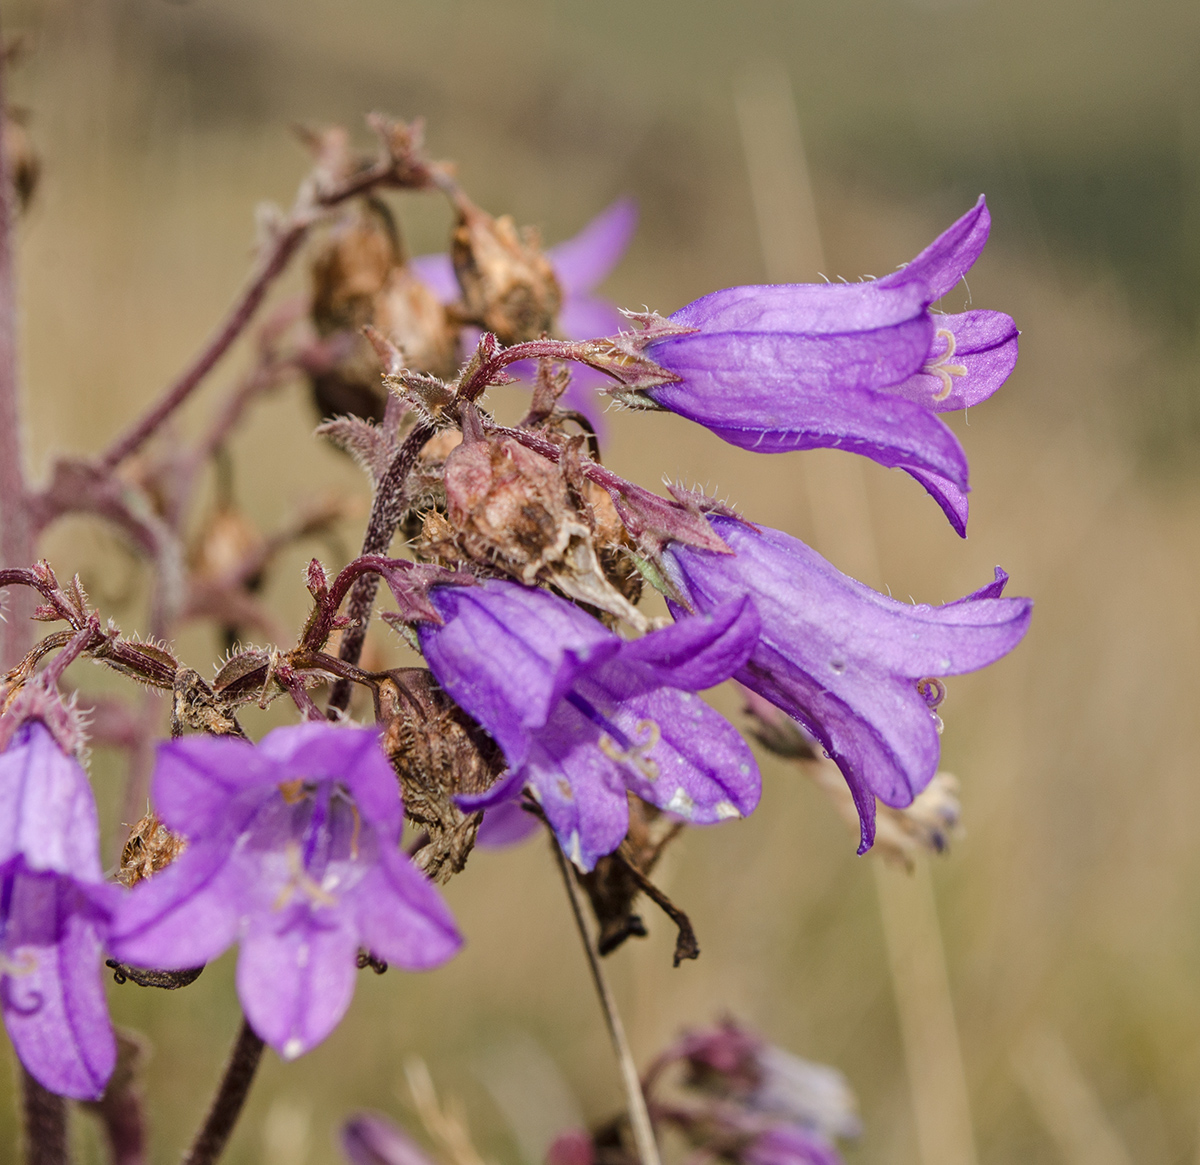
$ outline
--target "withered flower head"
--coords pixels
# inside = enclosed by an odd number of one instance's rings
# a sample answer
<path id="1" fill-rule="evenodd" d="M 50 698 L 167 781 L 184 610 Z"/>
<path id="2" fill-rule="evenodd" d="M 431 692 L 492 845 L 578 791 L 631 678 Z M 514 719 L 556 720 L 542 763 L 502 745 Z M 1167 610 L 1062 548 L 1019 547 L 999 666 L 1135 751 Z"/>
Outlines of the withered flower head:
<path id="1" fill-rule="evenodd" d="M 376 297 L 373 306 L 373 325 L 400 349 L 407 368 L 447 379 L 452 379 L 459 365 L 459 345 L 458 330 L 434 292 L 407 265 L 394 268 Z"/>
<path id="2" fill-rule="evenodd" d="M 127 841 L 122 850 L 117 879 L 123 886 L 130 887 L 168 867 L 183 851 L 188 843 L 183 837 L 170 831 L 159 819 L 154 812 L 149 812 L 132 827 Z"/>
<path id="3" fill-rule="evenodd" d="M 462 294 L 466 318 L 496 335 L 505 346 L 530 340 L 552 330 L 562 302 L 562 292 L 553 268 L 543 251 L 536 231 L 529 227 L 519 231 L 510 215 L 495 218 L 464 200 L 460 203 L 460 218 L 452 239 L 452 261 Z"/>
<path id="4" fill-rule="evenodd" d="M 374 298 L 383 290 L 393 268 L 401 262 L 400 243 L 390 213 L 382 203 L 372 201 L 356 207 L 336 225 L 312 262 L 312 318 L 321 335 L 341 329 L 357 329 L 372 320 Z"/>
<path id="5" fill-rule="evenodd" d="M 513 438 L 491 436 L 461 444 L 451 451 L 445 462 L 444 477 L 449 521 L 460 534 L 466 554 L 481 560 L 499 560 L 530 581 L 547 561 L 560 556 L 573 529 L 577 525 L 560 468 L 543 456 L 528 449 Z"/>
<path id="6" fill-rule="evenodd" d="M 474 844 L 481 813 L 464 813 L 455 802 L 455 795 L 485 793 L 505 766 L 503 757 L 495 743 L 443 693 L 426 669 L 415 668 L 394 670 L 377 688 L 378 719 L 386 726 L 382 744 L 400 782 L 407 817 L 428 832 L 428 842 L 413 855 L 415 864 L 440 883 L 462 869 Z"/>

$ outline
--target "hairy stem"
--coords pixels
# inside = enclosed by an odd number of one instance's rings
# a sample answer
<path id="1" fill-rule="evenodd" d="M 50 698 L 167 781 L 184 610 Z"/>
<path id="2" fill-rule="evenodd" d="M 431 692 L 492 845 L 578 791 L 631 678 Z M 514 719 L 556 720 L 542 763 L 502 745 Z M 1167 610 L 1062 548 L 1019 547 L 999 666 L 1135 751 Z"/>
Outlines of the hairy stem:
<path id="1" fill-rule="evenodd" d="M 225 353 L 249 323 L 273 282 L 283 271 L 307 235 L 312 221 L 298 219 L 280 233 L 260 260 L 246 287 L 225 318 L 192 362 L 168 388 L 158 402 L 123 434 L 100 459 L 106 469 L 114 468 L 139 448 L 186 399 Z"/>
<path id="2" fill-rule="evenodd" d="M 67 1165 L 70 1159 L 67 1132 L 67 1108 L 65 1099 L 46 1090 L 22 1067 L 22 1109 L 24 1125 L 24 1159 L 27 1165 Z"/>
<path id="3" fill-rule="evenodd" d="M 29 510 L 23 458 L 23 432 L 18 381 L 13 231 L 16 205 L 10 164 L 3 131 L 7 113 L 6 61 L 0 49 L 0 560 L 7 566 L 27 566 L 34 558 L 34 533 Z M 0 663 L 9 668 L 30 648 L 33 636 L 28 617 L 30 604 L 27 596 L 14 596 L 14 608 L 3 628 L 3 653 Z"/>
<path id="4" fill-rule="evenodd" d="M 362 547 L 362 555 L 381 555 L 386 553 L 407 507 L 407 480 L 423 447 L 435 433 L 433 426 L 419 423 L 406 437 L 377 489 Z M 379 584 L 379 577 L 375 572 L 358 577 L 350 593 L 347 612 L 351 622 L 341 641 L 339 659 L 357 665 L 365 640 L 367 626 Z M 333 719 L 348 706 L 351 693 L 351 682 L 343 677 L 335 684 L 328 706 L 328 716 Z"/>
<path id="5" fill-rule="evenodd" d="M 652 1125 L 637 1071 L 612 994 L 603 972 L 599 955 L 586 925 L 581 894 L 565 856 L 555 837 L 550 833 L 552 847 L 569 898 L 573 914 L 612 1041 L 626 1095 L 629 1118 L 641 1165 L 660 1165 L 660 1159 Z"/>
<path id="6" fill-rule="evenodd" d="M 226 1145 L 243 1107 L 263 1052 L 264 1044 L 244 1019 L 221 1082 L 204 1123 L 191 1147 L 182 1160 L 182 1165 L 211 1165 L 218 1160 Z"/>

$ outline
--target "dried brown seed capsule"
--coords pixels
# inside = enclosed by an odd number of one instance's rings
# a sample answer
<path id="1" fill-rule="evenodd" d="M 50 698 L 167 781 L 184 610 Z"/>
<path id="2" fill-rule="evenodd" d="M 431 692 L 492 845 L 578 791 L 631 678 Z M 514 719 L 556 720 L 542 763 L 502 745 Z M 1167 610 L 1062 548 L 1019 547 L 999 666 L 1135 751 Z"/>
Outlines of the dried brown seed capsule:
<path id="1" fill-rule="evenodd" d="M 460 219 L 452 240 L 452 260 L 462 293 L 465 318 L 494 333 L 505 346 L 530 340 L 552 331 L 563 296 L 551 264 L 543 252 L 536 232 L 531 227 L 519 231 L 510 215 L 496 218 L 466 202 L 460 208 Z"/>

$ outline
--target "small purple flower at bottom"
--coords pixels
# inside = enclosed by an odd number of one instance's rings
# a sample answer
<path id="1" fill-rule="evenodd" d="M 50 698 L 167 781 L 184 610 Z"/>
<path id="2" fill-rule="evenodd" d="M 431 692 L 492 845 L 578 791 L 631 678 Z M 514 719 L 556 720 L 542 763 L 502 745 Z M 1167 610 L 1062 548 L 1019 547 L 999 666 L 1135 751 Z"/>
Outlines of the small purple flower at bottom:
<path id="1" fill-rule="evenodd" d="M 619 846 L 628 829 L 628 792 L 694 824 L 709 824 L 746 815 L 757 805 L 761 781 L 753 755 L 737 731 L 694 693 L 727 679 L 746 659 L 758 638 L 758 619 L 752 604 L 741 599 L 630 642 L 622 639 L 584 611 L 547 591 L 490 579 L 473 588 L 435 587 L 430 596 L 444 623 L 418 625 L 421 647 L 432 673 L 446 692 L 498 742 L 511 772 L 483 797 L 458 799 L 463 808 L 491 808 L 530 787 L 569 858 L 584 871 Z"/>
<path id="2" fill-rule="evenodd" d="M 63 752 L 42 722 L 29 720 L 18 729 L 9 748 L 0 757 L 0 1007 L 8 1034 L 23 1065 L 38 1082 L 52 1092 L 77 1099 L 99 1099 L 115 1065 L 116 1045 L 108 1014 L 100 968 L 101 947 L 113 891 L 103 884 L 96 809 L 88 778 L 78 762 Z"/>
<path id="3" fill-rule="evenodd" d="M 433 1160 L 403 1129 L 383 1115 L 369 1112 L 359 1112 L 348 1118 L 342 1128 L 340 1141 L 344 1156 L 353 1165 L 435 1165 Z"/>
<path id="4" fill-rule="evenodd" d="M 842 1165 L 843 1159 L 834 1146 L 817 1132 L 797 1125 L 777 1124 L 756 1135 L 740 1152 L 739 1159 L 742 1165 Z"/>
<path id="5" fill-rule="evenodd" d="M 398 849 L 403 817 L 396 778 L 381 750 L 376 731 L 310 723 L 271 731 L 257 747 L 234 738 L 190 737 L 161 746 L 153 786 L 154 805 L 165 824 L 189 838 L 189 848 L 167 869 L 137 886 L 119 905 L 109 942 L 110 951 L 123 961 L 163 969 L 181 969 L 209 962 L 238 940 L 237 988 L 247 1019 L 255 1032 L 287 1060 L 306 1052 L 330 1034 L 347 1010 L 353 994 L 360 946 L 391 964 L 412 970 L 431 968 L 451 957 L 462 943 L 452 918 L 434 887 Z"/>
<path id="6" fill-rule="evenodd" d="M 934 776 L 940 755 L 939 722 L 935 709 L 945 691 L 936 677 L 973 671 L 995 662 L 1018 644 L 1029 626 L 1032 604 L 1029 599 L 1000 597 L 1008 576 L 997 568 L 996 580 L 965 598 L 936 607 L 897 601 L 847 577 L 802 542 L 778 531 L 714 514 L 710 523 L 736 554 L 721 555 L 672 543 L 664 553 L 671 578 L 696 612 L 711 611 L 737 597 L 751 596 L 761 618 L 762 636 L 747 664 L 736 675 L 737 680 L 789 714 L 817 739 L 844 774 L 859 812 L 863 853 L 874 839 L 875 797 L 893 807 L 906 807 Z"/>

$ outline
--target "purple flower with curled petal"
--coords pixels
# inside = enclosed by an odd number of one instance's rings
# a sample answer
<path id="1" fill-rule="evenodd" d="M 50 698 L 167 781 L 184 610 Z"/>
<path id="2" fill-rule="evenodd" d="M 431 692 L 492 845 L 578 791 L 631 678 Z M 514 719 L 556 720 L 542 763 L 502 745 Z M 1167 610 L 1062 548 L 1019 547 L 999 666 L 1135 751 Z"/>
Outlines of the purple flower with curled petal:
<path id="1" fill-rule="evenodd" d="M 464 809 L 497 805 L 527 786 L 538 800 L 565 851 L 583 871 L 619 846 L 628 828 L 627 790 L 691 823 L 706 824 L 746 815 L 757 805 L 761 781 L 751 752 L 735 729 L 693 693 L 725 679 L 744 663 L 758 638 L 758 619 L 752 604 L 742 598 L 634 641 L 625 641 L 577 607 L 547 591 L 493 579 L 473 588 L 434 588 L 430 598 L 445 622 L 419 624 L 418 635 L 429 667 L 446 692 L 493 736 L 506 755 L 511 774 L 481 798 L 459 798 Z"/>
<path id="2" fill-rule="evenodd" d="M 779 1123 L 754 1136 L 738 1155 L 742 1165 L 842 1165 L 843 1159 L 834 1146 L 819 1133 L 801 1126 Z"/>
<path id="3" fill-rule="evenodd" d="M 310 723 L 274 730 L 257 746 L 231 737 L 188 737 L 161 746 L 153 786 L 156 809 L 166 824 L 189 838 L 188 850 L 167 869 L 135 887 L 120 904 L 110 937 L 109 947 L 120 960 L 163 969 L 181 969 L 206 963 L 240 940 L 236 985 L 247 1018 L 256 1033 L 287 1059 L 299 1056 L 327 1037 L 345 1013 L 353 994 L 359 948 L 406 969 L 429 969 L 453 955 L 462 941 L 437 891 L 398 848 L 403 818 L 396 779 L 372 730 Z"/>
<path id="4" fill-rule="evenodd" d="M 783 533 L 714 514 L 709 520 L 735 554 L 721 555 L 673 543 L 664 551 L 672 580 L 697 612 L 714 611 L 738 596 L 751 596 L 762 620 L 762 637 L 746 665 L 735 675 L 738 680 L 791 715 L 822 744 L 847 779 L 860 815 L 863 853 L 874 841 L 875 797 L 891 806 L 904 807 L 932 780 L 938 764 L 940 722 L 934 709 L 944 691 L 936 677 L 977 670 L 1001 658 L 1021 640 L 1030 623 L 1031 600 L 1000 598 L 1007 576 L 997 568 L 995 581 L 967 597 L 938 607 L 900 603 L 848 578 L 803 543 Z"/>
<path id="5" fill-rule="evenodd" d="M 620 198 L 604 210 L 573 237 L 548 250 L 547 255 L 564 296 L 557 320 L 558 330 L 565 339 L 585 340 L 617 332 L 625 321 L 614 304 L 593 292 L 612 271 L 628 246 L 637 224 L 637 205 L 631 198 Z M 450 304 L 459 298 L 460 292 L 449 254 L 442 253 L 419 256 L 410 261 L 413 269 L 443 303 Z M 583 364 L 573 368 L 572 382 L 563 400 L 565 407 L 577 409 L 595 422 L 598 412 L 596 390 L 608 381 L 605 376 Z M 513 376 L 533 376 L 532 366 L 521 364 L 506 369 Z"/>
<path id="6" fill-rule="evenodd" d="M 1009 316 L 988 310 L 937 316 L 929 306 L 952 289 L 981 253 L 991 225 L 983 196 L 975 206 L 903 269 L 879 280 L 855 284 L 748 286 L 717 291 L 673 313 L 670 323 L 696 329 L 695 333 L 649 342 L 646 355 L 679 380 L 646 390 L 656 404 L 698 422 L 733 444 L 765 453 L 832 446 L 865 455 L 883 465 L 906 470 L 936 499 L 957 531 L 965 536 L 969 466 L 957 438 L 936 414 L 984 401 L 1009 377 L 1017 357 L 1017 330 Z"/>
<path id="7" fill-rule="evenodd" d="M 40 721 L 26 721 L 0 759 L 0 1001 L 5 1027 L 23 1065 L 47 1090 L 77 1099 L 99 1099 L 117 1060 L 116 1048 L 100 973 L 101 946 L 112 904 L 113 888 L 104 884 L 100 863 L 97 815 L 90 784 L 81 766 L 61 750 L 47 728 Z"/>

